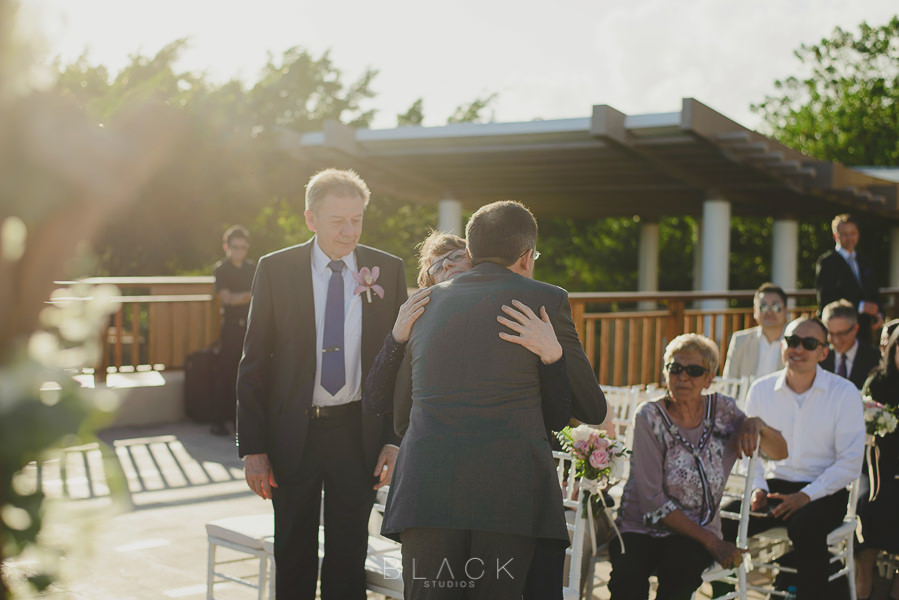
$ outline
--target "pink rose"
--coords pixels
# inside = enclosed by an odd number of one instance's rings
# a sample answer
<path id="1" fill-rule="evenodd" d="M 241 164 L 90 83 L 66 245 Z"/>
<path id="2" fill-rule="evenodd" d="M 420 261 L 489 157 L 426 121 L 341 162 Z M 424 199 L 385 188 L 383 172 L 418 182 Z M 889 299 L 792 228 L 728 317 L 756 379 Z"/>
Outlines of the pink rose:
<path id="1" fill-rule="evenodd" d="M 595 450 L 605 450 L 609 448 L 610 444 L 609 440 L 605 438 L 598 434 L 595 440 L 594 440 L 592 445 Z"/>
<path id="2" fill-rule="evenodd" d="M 603 469 L 608 467 L 610 459 L 609 452 L 604 449 L 602 450 L 595 450 L 590 456 L 589 461 L 591 466 L 597 469 Z"/>
<path id="3" fill-rule="evenodd" d="M 589 445 L 587 441 L 576 441 L 573 446 L 576 457 L 580 459 L 584 459 L 588 455 L 589 449 Z"/>

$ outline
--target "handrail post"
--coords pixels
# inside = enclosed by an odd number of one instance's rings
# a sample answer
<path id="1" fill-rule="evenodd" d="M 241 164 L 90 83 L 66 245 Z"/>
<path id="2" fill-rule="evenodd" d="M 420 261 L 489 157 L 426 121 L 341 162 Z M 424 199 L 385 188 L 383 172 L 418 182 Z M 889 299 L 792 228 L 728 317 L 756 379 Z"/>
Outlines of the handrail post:
<path id="1" fill-rule="evenodd" d="M 585 317 L 586 311 L 586 301 L 582 299 L 569 299 L 572 311 L 572 318 L 580 341 L 583 347 L 586 343 L 586 337 L 585 333 L 586 329 Z"/>
<path id="2" fill-rule="evenodd" d="M 666 344 L 676 337 L 684 332 L 684 327 L 685 301 L 678 299 L 672 299 L 667 301 L 668 316 L 666 326 Z"/>

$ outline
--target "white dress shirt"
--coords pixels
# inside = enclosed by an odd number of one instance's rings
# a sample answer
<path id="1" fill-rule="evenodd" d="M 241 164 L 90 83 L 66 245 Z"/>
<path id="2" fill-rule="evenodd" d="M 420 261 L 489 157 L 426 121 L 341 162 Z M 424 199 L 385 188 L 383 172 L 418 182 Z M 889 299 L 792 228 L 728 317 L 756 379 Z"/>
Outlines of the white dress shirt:
<path id="1" fill-rule="evenodd" d="M 780 367 L 781 347 L 782 335 L 772 342 L 769 342 L 763 330 L 760 326 L 757 333 L 759 340 L 759 351 L 757 367 L 754 376 L 759 377 L 769 374 L 775 371 Z"/>
<path id="2" fill-rule="evenodd" d="M 746 408 L 747 415 L 760 417 L 769 425 L 781 431 L 787 442 L 789 455 L 785 460 L 768 461 L 765 477 L 797 482 L 809 482 L 801 491 L 814 500 L 833 494 L 860 476 L 865 446 L 865 427 L 860 393 L 851 382 L 825 370 L 818 366 L 812 388 L 802 395 L 802 402 L 786 384 L 784 370 L 778 371 L 756 381 L 749 390 Z M 768 490 L 760 468 L 755 474 L 754 487 Z"/>
<path id="3" fill-rule="evenodd" d="M 331 260 L 320 247 L 316 238 L 312 246 L 311 260 L 312 264 L 312 283 L 315 319 L 316 349 L 316 369 L 312 400 L 314 406 L 332 406 L 344 404 L 361 399 L 362 366 L 361 361 L 362 319 L 362 300 L 360 296 L 353 293 L 357 285 L 352 275 L 357 269 L 355 254 L 350 254 L 341 258 L 346 265 L 342 272 L 345 298 L 344 313 L 344 356 L 346 371 L 346 384 L 333 396 L 321 386 L 321 361 L 323 345 L 323 334 L 328 288 L 332 272 L 328 265 Z"/>
<path id="4" fill-rule="evenodd" d="M 859 346 L 858 340 L 856 339 L 852 347 L 848 351 L 844 353 L 846 358 L 846 373 L 845 377 L 848 379 L 852 371 L 853 364 L 856 357 Z M 843 355 L 842 354 L 833 350 L 835 360 L 834 365 L 834 373 L 838 372 Z"/>

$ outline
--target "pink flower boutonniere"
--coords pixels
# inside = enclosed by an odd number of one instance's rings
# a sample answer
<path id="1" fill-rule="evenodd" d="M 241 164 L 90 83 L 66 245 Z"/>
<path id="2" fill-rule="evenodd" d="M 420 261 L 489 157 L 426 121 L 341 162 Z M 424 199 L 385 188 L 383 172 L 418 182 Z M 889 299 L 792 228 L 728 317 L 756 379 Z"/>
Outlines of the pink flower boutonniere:
<path id="1" fill-rule="evenodd" d="M 356 273 L 352 274 L 357 284 L 353 294 L 360 294 L 364 291 L 366 294 L 368 302 L 371 303 L 371 292 L 374 291 L 382 300 L 384 296 L 384 291 L 383 287 L 375 283 L 379 277 L 380 271 L 378 266 L 374 266 L 370 271 L 368 267 L 363 267 Z"/>

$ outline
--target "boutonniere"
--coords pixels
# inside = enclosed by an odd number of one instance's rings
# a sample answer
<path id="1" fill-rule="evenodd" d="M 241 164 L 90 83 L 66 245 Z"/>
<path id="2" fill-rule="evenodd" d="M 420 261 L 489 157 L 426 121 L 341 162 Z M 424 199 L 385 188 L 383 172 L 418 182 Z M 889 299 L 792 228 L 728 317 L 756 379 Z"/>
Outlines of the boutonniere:
<path id="1" fill-rule="evenodd" d="M 375 283 L 379 277 L 380 271 L 378 266 L 374 266 L 370 271 L 368 267 L 363 267 L 357 272 L 352 274 L 357 284 L 353 294 L 357 295 L 365 291 L 368 302 L 371 303 L 371 292 L 374 291 L 382 300 L 384 296 L 384 291 L 383 287 Z"/>

